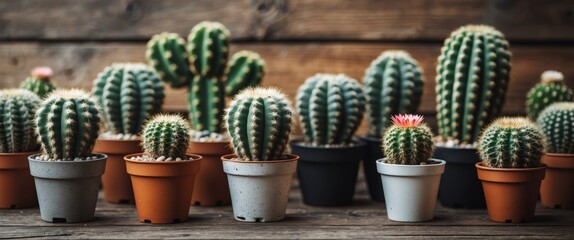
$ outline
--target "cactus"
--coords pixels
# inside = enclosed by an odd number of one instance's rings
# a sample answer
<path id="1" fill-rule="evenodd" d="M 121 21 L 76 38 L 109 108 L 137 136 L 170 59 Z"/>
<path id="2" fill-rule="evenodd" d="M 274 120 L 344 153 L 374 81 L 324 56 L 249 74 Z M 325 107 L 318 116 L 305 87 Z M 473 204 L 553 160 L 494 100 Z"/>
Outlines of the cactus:
<path id="1" fill-rule="evenodd" d="M 439 132 L 444 141 L 452 141 L 456 144 L 474 144 L 483 128 L 487 124 L 499 114 L 504 103 L 509 80 L 510 62 L 510 54 L 508 42 L 500 32 L 490 26 L 478 25 L 468 25 L 454 31 L 448 39 L 446 39 L 438 61 L 436 82 L 437 102 L 437 116 Z"/>
<path id="2" fill-rule="evenodd" d="M 555 71 L 545 71 L 541 76 L 541 82 L 535 85 L 527 94 L 527 110 L 528 116 L 532 121 L 536 121 L 540 113 L 548 106 L 555 102 L 565 102 L 574 100 L 574 91 L 568 87 L 563 82 L 564 78 L 562 73 Z"/>
<path id="3" fill-rule="evenodd" d="M 407 114 L 403 115 L 399 114 L 392 117 L 391 119 L 393 123 L 385 132 L 382 141 L 382 146 L 384 154 L 388 159 L 386 163 L 408 165 L 419 165 L 428 161 L 431 157 L 434 151 L 432 139 L 432 133 L 430 129 L 426 124 L 422 124 L 423 117 L 419 115 L 415 115 Z"/>
<path id="4" fill-rule="evenodd" d="M 143 146 L 145 154 L 146 155 L 152 158 L 158 158 L 162 157 L 175 159 L 177 158 L 186 159 L 186 151 L 188 147 L 190 139 L 189 133 L 190 129 L 189 125 L 181 116 L 173 115 L 159 114 L 149 121 L 144 128 L 143 133 Z"/>
<path id="5" fill-rule="evenodd" d="M 226 112 L 225 119 L 227 129 L 235 152 L 241 160 L 251 161 L 281 160 L 286 147 L 291 129 L 292 117 L 291 103 L 284 94 L 275 89 L 254 88 L 245 90 L 237 95 Z"/>
<path id="6" fill-rule="evenodd" d="M 403 113 L 415 112 L 419 106 L 424 84 L 424 82 L 418 62 L 409 55 L 406 51 L 396 50 L 390 50 L 382 53 L 378 58 L 374 60 L 366 71 L 364 79 L 365 94 L 367 103 L 366 107 L 368 128 L 368 132 L 370 136 L 381 137 L 390 123 L 390 116 Z"/>
<path id="7" fill-rule="evenodd" d="M 37 133 L 43 150 L 45 154 L 45 159 L 50 160 L 72 161 L 78 159 L 84 159 L 92 155 L 92 150 L 96 140 L 100 126 L 100 117 L 96 102 L 83 90 L 74 89 L 72 90 L 56 90 L 45 99 L 38 110 L 36 116 Z"/>
<path id="8" fill-rule="evenodd" d="M 353 134 L 357 129 L 363 117 L 363 113 L 365 109 L 365 97 L 360 85 L 353 79 L 341 74 L 337 75 L 327 74 L 316 74 L 306 80 L 304 84 L 299 87 L 297 95 L 297 109 L 301 122 L 306 143 L 317 146 L 334 145 L 347 145 L 351 142 Z"/>
<path id="9" fill-rule="evenodd" d="M 100 106 L 107 130 L 115 134 L 119 133 L 124 134 L 138 135 L 141 131 L 143 125 L 148 118 L 156 113 L 160 112 L 165 94 L 163 85 L 153 69 L 142 64 L 121 63 L 123 64 L 114 64 L 105 68 L 96 78 L 92 94 L 96 99 Z"/>
<path id="10" fill-rule="evenodd" d="M 521 117 L 504 117 L 496 120 L 485 129 L 479 140 L 479 152 L 484 166 L 496 168 L 525 168 L 536 167 L 540 165 L 540 159 L 544 151 L 545 138 L 543 134 L 536 124 L 527 118 Z"/>
<path id="11" fill-rule="evenodd" d="M 180 88 L 188 85 L 192 80 L 194 78 L 189 65 L 188 54 L 186 50 L 185 40 L 177 34 L 164 32 L 153 36 L 147 44 L 146 56 L 148 60 L 160 76 L 163 81 L 164 81 L 174 88 Z"/>
<path id="12" fill-rule="evenodd" d="M 231 60 L 225 72 L 225 79 L 226 85 L 225 92 L 227 96 L 233 96 L 239 93 L 241 89 L 244 89 L 248 87 L 254 87 L 259 84 L 265 72 L 265 63 L 257 53 L 249 51 L 240 51 L 233 55 Z"/>
<path id="13" fill-rule="evenodd" d="M 31 72 L 31 76 L 27 78 L 22 82 L 20 87 L 31 91 L 36 94 L 41 98 L 45 98 L 48 94 L 55 90 L 56 87 L 51 83 L 50 78 L 52 77 L 53 73 L 52 69 L 48 67 L 36 67 Z"/>
<path id="14" fill-rule="evenodd" d="M 541 112 L 537 122 L 541 128 L 547 140 L 547 152 L 551 153 L 570 154 L 574 154 L 574 102 L 561 102 L 550 105 Z"/>
<path id="15" fill-rule="evenodd" d="M 34 129 L 34 125 L 35 113 L 40 104 L 40 100 L 38 96 L 29 90 L 21 89 L 10 89 L 0 91 L 0 152 L 3 153 L 29 152 L 38 150 L 39 146 L 36 141 L 36 137 Z"/>

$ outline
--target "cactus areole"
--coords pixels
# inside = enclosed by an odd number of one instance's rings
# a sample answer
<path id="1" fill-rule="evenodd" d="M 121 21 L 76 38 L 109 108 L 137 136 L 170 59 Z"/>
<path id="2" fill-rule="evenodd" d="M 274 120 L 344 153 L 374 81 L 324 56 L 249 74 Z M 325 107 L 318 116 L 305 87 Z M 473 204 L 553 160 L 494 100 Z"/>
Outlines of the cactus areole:
<path id="1" fill-rule="evenodd" d="M 382 146 L 385 156 L 388 158 L 387 163 L 409 165 L 416 165 L 426 163 L 431 157 L 434 151 L 432 139 L 432 133 L 430 129 L 427 125 L 422 123 L 423 117 L 419 115 L 405 114 L 400 114 L 391 117 L 392 124 L 386 131 L 382 140 Z"/>

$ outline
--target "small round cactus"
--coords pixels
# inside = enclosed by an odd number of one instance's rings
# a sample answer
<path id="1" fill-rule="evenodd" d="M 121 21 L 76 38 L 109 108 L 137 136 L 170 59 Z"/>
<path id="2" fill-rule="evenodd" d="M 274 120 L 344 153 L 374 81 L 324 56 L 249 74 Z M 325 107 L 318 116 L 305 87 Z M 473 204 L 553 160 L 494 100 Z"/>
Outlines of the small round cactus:
<path id="1" fill-rule="evenodd" d="M 265 63 L 257 53 L 243 50 L 233 55 L 229 64 L 225 72 L 225 92 L 227 96 L 233 96 L 239 93 L 242 89 L 258 86 L 265 72 Z"/>
<path id="2" fill-rule="evenodd" d="M 145 155 L 154 159 L 163 157 L 164 158 L 170 158 L 174 159 L 178 158 L 182 159 L 186 159 L 186 151 L 188 147 L 190 139 L 189 133 L 190 129 L 188 122 L 178 115 L 172 115 L 160 114 L 154 116 L 145 126 L 142 134 L 143 136 L 143 146 Z"/>
<path id="3" fill-rule="evenodd" d="M 291 103 L 284 94 L 275 89 L 254 88 L 245 90 L 238 94 L 226 112 L 225 119 L 227 129 L 230 136 L 233 147 L 239 159 L 249 161 L 281 160 L 286 147 L 291 129 L 292 117 Z"/>
<path id="4" fill-rule="evenodd" d="M 563 83 L 564 78 L 563 74 L 557 71 L 545 71 L 541 76 L 541 81 L 530 90 L 527 95 L 527 110 L 528 116 L 532 121 L 536 121 L 540 113 L 548 106 L 555 102 L 566 102 L 574 100 L 574 91 Z"/>
<path id="5" fill-rule="evenodd" d="M 432 133 L 430 129 L 426 124 L 422 123 L 423 117 L 419 115 L 403 114 L 405 115 L 400 114 L 391 117 L 392 124 L 386 131 L 382 140 L 382 146 L 384 154 L 388 159 L 386 163 L 408 165 L 419 165 L 428 161 L 431 157 L 434 151 L 432 139 Z"/>
<path id="6" fill-rule="evenodd" d="M 496 168 L 530 168 L 539 166 L 541 157 L 544 152 L 545 137 L 536 124 L 527 118 L 521 117 L 503 117 L 496 120 L 489 126 L 484 131 L 479 140 L 479 152 L 484 166 Z"/>
<path id="7" fill-rule="evenodd" d="M 36 94 L 41 98 L 45 98 L 48 94 L 55 90 L 56 87 L 54 85 L 50 80 L 53 74 L 52 68 L 46 67 L 35 67 L 31 72 L 31 76 L 27 78 L 22 82 L 20 87 L 31 91 Z"/>
<path id="8" fill-rule="evenodd" d="M 0 152 L 5 153 L 11 153 L 37 151 L 39 147 L 36 140 L 36 136 L 34 126 L 35 113 L 39 106 L 41 101 L 38 96 L 29 90 L 21 89 L 9 89 L 0 91 Z"/>
<path id="9" fill-rule="evenodd" d="M 540 114 L 537 121 L 538 124 L 541 128 L 547 140 L 547 152 L 551 153 L 570 154 L 574 154 L 574 102 L 558 102 L 546 107 Z"/>
<path id="10" fill-rule="evenodd" d="M 179 88 L 187 86 L 193 80 L 193 75 L 190 69 L 187 50 L 186 52 L 185 40 L 175 33 L 168 33 L 164 32 L 153 36 L 147 44 L 146 56 L 151 65 L 152 65 L 160 76 L 160 78 L 174 88 Z"/>

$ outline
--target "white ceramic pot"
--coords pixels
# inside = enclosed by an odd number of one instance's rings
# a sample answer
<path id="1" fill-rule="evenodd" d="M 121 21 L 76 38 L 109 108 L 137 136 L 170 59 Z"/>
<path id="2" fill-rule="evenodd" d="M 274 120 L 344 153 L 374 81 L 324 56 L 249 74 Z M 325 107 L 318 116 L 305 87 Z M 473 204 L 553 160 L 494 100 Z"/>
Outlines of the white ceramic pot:
<path id="1" fill-rule="evenodd" d="M 431 158 L 432 164 L 420 165 L 408 165 L 390 164 L 386 163 L 386 158 L 377 160 L 377 170 L 381 175 L 387 212 L 389 220 L 404 222 L 414 222 L 429 221 L 433 219 L 441 176 L 444 171 L 446 161 Z"/>

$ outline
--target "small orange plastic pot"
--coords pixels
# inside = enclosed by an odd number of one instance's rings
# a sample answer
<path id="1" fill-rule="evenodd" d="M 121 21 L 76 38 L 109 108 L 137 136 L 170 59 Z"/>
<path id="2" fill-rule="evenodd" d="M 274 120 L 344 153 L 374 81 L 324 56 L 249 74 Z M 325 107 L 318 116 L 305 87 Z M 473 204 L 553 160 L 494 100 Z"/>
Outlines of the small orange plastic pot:
<path id="1" fill-rule="evenodd" d="M 541 201 L 542 205 L 549 208 L 564 209 L 574 209 L 574 154 L 560 154 L 548 153 L 543 156 L 541 162 L 547 165 L 546 176 L 542 182 L 540 191 L 541 195 Z"/>
<path id="2" fill-rule="evenodd" d="M 232 153 L 228 141 L 222 142 L 206 142 L 192 141 L 187 151 L 188 153 L 201 155 L 203 157 L 200 171 L 196 177 L 192 196 L 191 205 L 204 207 L 207 206 L 223 206 L 231 204 L 231 200 L 227 176 L 223 170 L 223 165 L 220 159 L 224 155 Z"/>
<path id="3" fill-rule="evenodd" d="M 34 207 L 38 205 L 34 179 L 30 174 L 28 156 L 38 153 L 39 152 L 25 152 L 21 153 L 0 153 L 0 208 L 4 209 L 25 208 Z"/>

